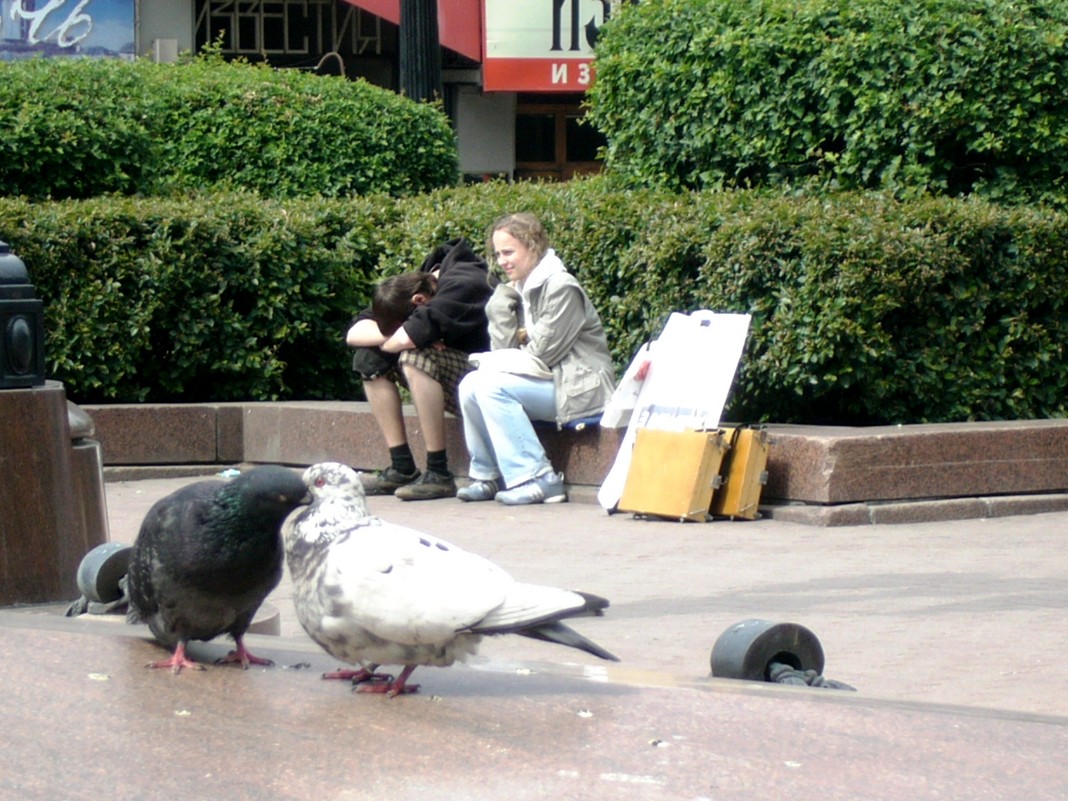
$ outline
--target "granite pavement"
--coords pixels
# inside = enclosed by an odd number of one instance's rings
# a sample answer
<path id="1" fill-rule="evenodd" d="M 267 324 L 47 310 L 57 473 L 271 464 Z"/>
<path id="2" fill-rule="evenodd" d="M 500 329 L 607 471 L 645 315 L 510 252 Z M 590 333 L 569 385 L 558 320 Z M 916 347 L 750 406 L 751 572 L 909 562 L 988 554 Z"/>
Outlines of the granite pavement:
<path id="1" fill-rule="evenodd" d="M 368 801 L 637 800 L 729 801 L 773 797 L 899 801 L 1068 798 L 1068 673 L 1064 669 L 1068 512 L 946 522 L 825 528 L 774 520 L 676 523 L 607 514 L 590 502 L 520 508 L 446 500 L 410 503 L 372 497 L 371 511 L 398 523 L 428 531 L 492 559 L 523 580 L 584 589 L 612 599 L 604 618 L 579 620 L 573 625 L 623 659 L 614 665 L 573 650 L 516 637 L 490 638 L 469 665 L 415 671 L 421 692 L 393 699 L 352 694 L 346 684 L 319 679 L 337 664 L 302 634 L 293 614 L 288 576 L 268 600 L 278 619 L 279 636 L 250 635 L 253 652 L 275 659 L 274 668 L 147 671 L 142 666 L 162 653 L 143 628 L 101 616 L 63 617 L 52 607 L 0 610 L 0 668 L 7 684 L 0 714 L 6 745 L 0 753 L 0 801 L 200 798 Z M 750 618 L 799 623 L 817 633 L 826 654 L 825 676 L 855 686 L 855 692 L 709 678 L 709 654 L 716 639 L 729 625 Z M 132 542 L 147 507 L 191 478 L 109 482 L 106 486 L 112 542 Z M 222 639 L 190 649 L 203 660 L 224 654 L 230 644 Z"/>

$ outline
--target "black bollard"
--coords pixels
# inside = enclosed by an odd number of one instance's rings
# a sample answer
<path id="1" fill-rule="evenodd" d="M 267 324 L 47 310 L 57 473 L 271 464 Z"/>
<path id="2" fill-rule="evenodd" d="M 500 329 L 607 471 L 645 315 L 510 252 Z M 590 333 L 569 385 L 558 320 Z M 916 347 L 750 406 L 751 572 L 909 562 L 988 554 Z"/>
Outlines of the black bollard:
<path id="1" fill-rule="evenodd" d="M 21 388 L 40 386 L 45 383 L 44 368 L 44 337 L 43 304 L 36 296 L 23 261 L 14 254 L 6 242 L 0 241 L 0 389 Z"/>

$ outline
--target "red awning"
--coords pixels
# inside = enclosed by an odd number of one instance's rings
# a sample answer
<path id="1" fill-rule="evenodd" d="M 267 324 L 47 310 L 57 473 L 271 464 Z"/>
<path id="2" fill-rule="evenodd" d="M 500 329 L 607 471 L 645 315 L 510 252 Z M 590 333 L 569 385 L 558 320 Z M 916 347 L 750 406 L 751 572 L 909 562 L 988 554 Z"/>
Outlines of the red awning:
<path id="1" fill-rule="evenodd" d="M 439 40 L 442 45 L 480 63 L 482 59 L 483 24 L 481 0 L 437 0 L 438 12 Z M 400 24 L 400 0 L 346 0 L 344 1 L 395 24 Z"/>

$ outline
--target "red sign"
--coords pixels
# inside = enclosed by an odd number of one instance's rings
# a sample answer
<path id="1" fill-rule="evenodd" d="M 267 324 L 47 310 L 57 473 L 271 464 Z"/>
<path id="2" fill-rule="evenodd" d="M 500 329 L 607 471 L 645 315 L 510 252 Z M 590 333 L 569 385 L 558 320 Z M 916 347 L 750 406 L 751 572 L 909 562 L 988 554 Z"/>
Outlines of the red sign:
<path id="1" fill-rule="evenodd" d="M 593 50 L 599 29 L 609 17 L 611 0 L 484 0 L 485 39 L 483 65 L 483 87 L 485 91 L 584 92 L 593 81 Z"/>
<path id="2" fill-rule="evenodd" d="M 487 91 L 548 92 L 584 92 L 591 85 L 593 78 L 593 64 L 591 60 L 563 59 L 506 59 L 487 59 L 483 66 L 483 87 Z"/>

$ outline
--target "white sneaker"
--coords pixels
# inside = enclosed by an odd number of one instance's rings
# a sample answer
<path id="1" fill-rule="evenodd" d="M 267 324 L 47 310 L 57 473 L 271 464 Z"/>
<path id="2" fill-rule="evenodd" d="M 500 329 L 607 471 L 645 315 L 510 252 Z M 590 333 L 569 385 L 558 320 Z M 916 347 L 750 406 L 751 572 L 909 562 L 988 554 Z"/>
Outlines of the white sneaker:
<path id="1" fill-rule="evenodd" d="M 463 501 L 473 502 L 493 500 L 499 492 L 499 486 L 497 481 L 492 479 L 485 480 L 476 480 L 467 486 L 460 489 L 456 492 L 456 497 Z"/>
<path id="2" fill-rule="evenodd" d="M 541 503 L 555 503 L 568 501 L 564 486 L 564 474 L 551 471 L 512 488 L 496 493 L 496 500 L 507 505 L 521 505 Z"/>

